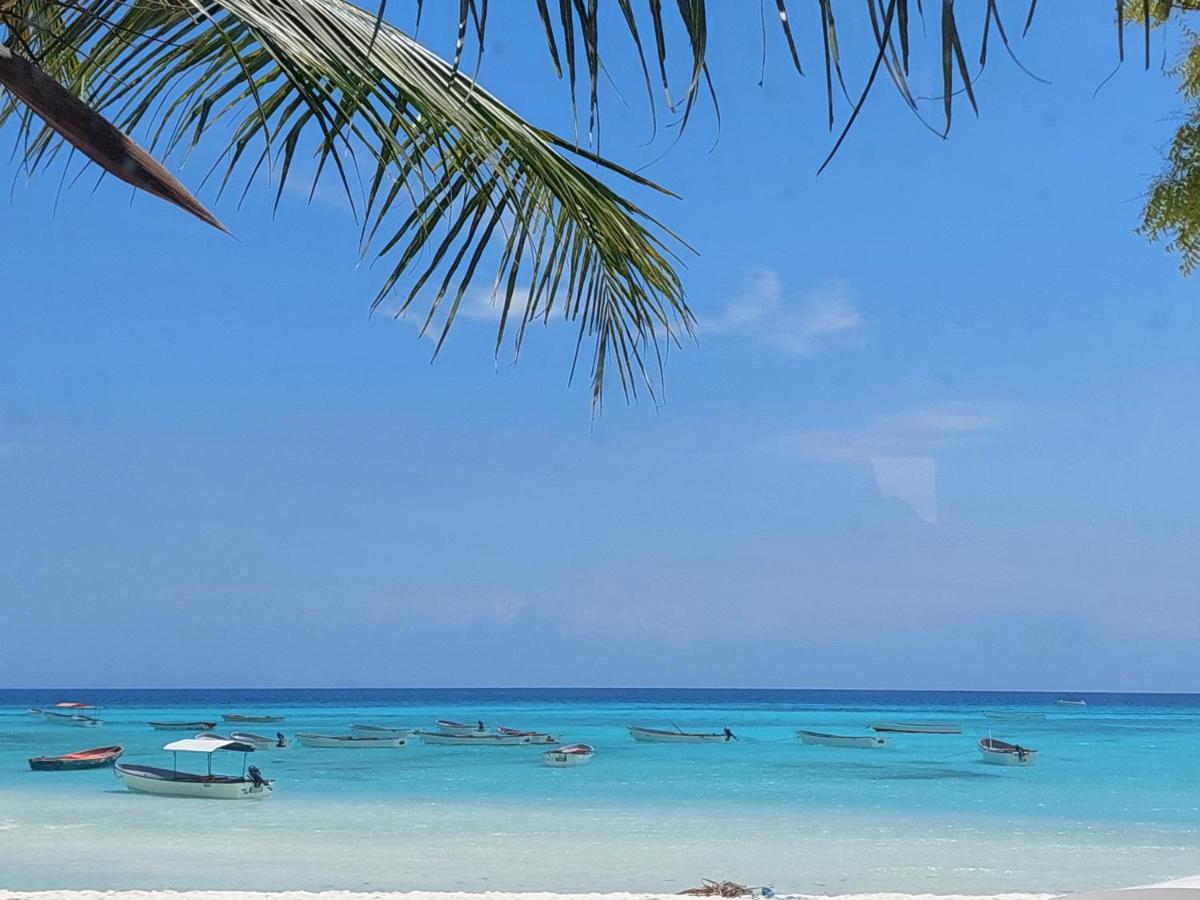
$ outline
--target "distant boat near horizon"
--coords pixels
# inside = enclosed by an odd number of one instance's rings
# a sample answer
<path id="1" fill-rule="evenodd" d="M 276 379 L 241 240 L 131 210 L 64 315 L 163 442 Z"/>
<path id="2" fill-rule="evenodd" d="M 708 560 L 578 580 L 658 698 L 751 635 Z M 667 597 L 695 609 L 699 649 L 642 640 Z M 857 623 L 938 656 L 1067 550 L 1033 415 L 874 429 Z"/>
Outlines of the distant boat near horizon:
<path id="1" fill-rule="evenodd" d="M 290 743 L 284 734 L 278 731 L 274 737 L 258 735 L 253 733 L 236 731 L 230 734 L 230 739 L 252 745 L 258 750 L 279 750 L 288 748 Z"/>
<path id="2" fill-rule="evenodd" d="M 879 732 L 922 734 L 953 735 L 962 733 L 962 725 L 957 723 L 916 723 L 894 722 L 877 722 L 870 726 L 874 731 Z"/>
<path id="3" fill-rule="evenodd" d="M 172 722 L 160 722 L 152 721 L 148 723 L 153 729 L 163 731 L 190 731 L 194 732 L 201 731 L 211 731 L 216 727 L 216 723 L 212 721 Z"/>
<path id="4" fill-rule="evenodd" d="M 533 731 L 524 731 L 500 726 L 497 730 L 497 734 L 512 736 L 524 736 L 529 738 L 531 744 L 538 744 L 557 745 L 561 744 L 560 739 L 553 734 Z"/>
<path id="5" fill-rule="evenodd" d="M 269 715 L 226 713 L 222 715 L 222 720 L 226 722 L 241 723 L 280 723 L 285 721 L 285 717 L 278 715 Z"/>
<path id="6" fill-rule="evenodd" d="M 983 713 L 984 718 L 996 720 L 1018 720 L 1023 721 L 1042 720 L 1046 719 L 1046 714 L 1039 712 L 1009 711 L 988 711 Z"/>
<path id="7" fill-rule="evenodd" d="M 645 742 L 670 743 L 723 743 L 736 739 L 729 727 L 721 732 L 703 733 L 685 732 L 678 728 L 674 731 L 631 725 L 627 728 L 634 741 Z"/>
<path id="8" fill-rule="evenodd" d="M 495 733 L 474 733 L 458 734 L 439 732 L 427 732 L 421 731 L 414 734 L 421 739 L 423 744 L 442 746 L 474 746 L 478 747 L 527 745 L 532 742 L 528 735 L 511 735 Z"/>
<path id="9" fill-rule="evenodd" d="M 543 761 L 546 766 L 553 767 L 573 767 L 587 765 L 594 754 L 594 748 L 587 744 L 578 743 L 562 746 L 543 752 Z"/>
<path id="10" fill-rule="evenodd" d="M 97 727 L 103 724 L 101 719 L 79 713 L 63 713 L 44 710 L 41 714 L 44 720 L 52 724 L 80 727 Z"/>
<path id="11" fill-rule="evenodd" d="M 331 749 L 404 749 L 407 745 L 407 739 L 403 737 L 390 737 L 355 735 L 331 735 L 297 732 L 295 736 L 297 741 L 305 747 Z"/>
<path id="12" fill-rule="evenodd" d="M 1011 766 L 1031 766 L 1036 763 L 1039 751 L 988 737 L 979 740 L 978 747 L 984 762 L 992 764 Z"/>
<path id="13" fill-rule="evenodd" d="M 865 749 L 878 749 L 888 746 L 888 739 L 875 735 L 840 735 L 803 730 L 797 730 L 797 736 L 802 744 L 835 747 Z"/>
<path id="14" fill-rule="evenodd" d="M 32 771 L 64 771 L 88 769 L 105 767 L 114 764 L 116 760 L 122 756 L 124 748 L 118 745 L 87 749 L 52 757 L 43 756 L 30 758 L 27 763 Z"/>
<path id="15" fill-rule="evenodd" d="M 1054 702 L 1057 706 L 1064 707 L 1085 707 L 1089 704 L 1084 700 L 1079 698 L 1061 698 Z"/>

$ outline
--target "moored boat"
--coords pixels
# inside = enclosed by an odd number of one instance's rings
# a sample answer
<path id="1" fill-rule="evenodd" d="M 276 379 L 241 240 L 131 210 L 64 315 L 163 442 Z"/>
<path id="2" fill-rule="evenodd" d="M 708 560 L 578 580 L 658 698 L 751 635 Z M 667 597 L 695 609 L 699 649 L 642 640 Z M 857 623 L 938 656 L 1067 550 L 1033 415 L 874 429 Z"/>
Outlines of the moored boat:
<path id="1" fill-rule="evenodd" d="M 407 739 L 402 737 L 389 737 L 358 735 L 329 735 L 297 732 L 296 737 L 297 741 L 304 746 L 313 748 L 340 749 L 401 749 L 407 746 Z"/>
<path id="2" fill-rule="evenodd" d="M 289 747 L 289 742 L 286 736 L 280 731 L 273 737 L 264 736 L 246 732 L 235 731 L 230 734 L 230 739 L 252 745 L 258 750 L 273 750 L 285 749 Z"/>
<path id="3" fill-rule="evenodd" d="M 889 722 L 878 722 L 869 726 L 876 732 L 949 735 L 962 733 L 962 726 L 957 723 L 911 723 Z"/>
<path id="4" fill-rule="evenodd" d="M 224 722 L 239 723 L 279 723 L 285 721 L 285 717 L 276 715 L 239 714 L 235 713 L 226 713 L 221 715 Z"/>
<path id="5" fill-rule="evenodd" d="M 1089 704 L 1084 700 L 1079 698 L 1061 698 L 1056 701 L 1056 705 L 1063 707 L 1085 707 Z"/>
<path id="6" fill-rule="evenodd" d="M 458 735 L 482 734 L 487 732 L 486 725 L 481 720 L 473 724 L 464 723 L 451 720 L 440 719 L 435 722 L 439 732 L 447 734 Z"/>
<path id="7" fill-rule="evenodd" d="M 507 735 L 496 733 L 478 733 L 456 734 L 437 732 L 416 732 L 425 745 L 454 746 L 474 746 L 478 747 L 497 746 L 529 745 L 531 741 L 527 735 Z"/>
<path id="8" fill-rule="evenodd" d="M 246 754 L 255 751 L 252 746 L 240 742 L 207 740 L 192 738 L 168 743 L 163 749 L 173 754 L 173 765 L 171 769 L 121 763 L 116 763 L 115 770 L 130 791 L 166 796 L 232 800 L 247 799 L 263 799 L 272 795 L 273 784 L 254 766 L 246 767 L 243 755 L 243 774 L 239 776 L 212 774 L 212 754 L 219 751 L 239 752 Z M 178 756 L 180 752 L 205 754 L 208 762 L 207 775 L 178 771 Z"/>
<path id="9" fill-rule="evenodd" d="M 887 738 L 874 735 L 840 735 L 803 730 L 797 730 L 797 735 L 802 744 L 836 747 L 865 749 L 886 747 L 888 742 Z"/>
<path id="10" fill-rule="evenodd" d="M 1012 766 L 1030 766 L 1036 763 L 1039 751 L 988 737 L 979 740 L 978 747 L 984 762 L 994 764 Z"/>
<path id="11" fill-rule="evenodd" d="M 722 732 L 706 733 L 695 733 L 685 732 L 679 729 L 672 731 L 629 725 L 628 730 L 633 740 L 641 742 L 679 743 L 716 743 L 734 740 L 735 736 L 729 728 L 724 728 Z"/>
<path id="12" fill-rule="evenodd" d="M 211 721 L 173 722 L 160 722 L 152 721 L 148 723 L 153 729 L 163 731 L 210 731 L 216 727 L 216 723 Z"/>
<path id="13" fill-rule="evenodd" d="M 123 746 L 114 745 L 78 751 L 54 757 L 33 757 L 27 761 L 33 771 L 59 771 L 98 768 L 112 765 L 123 753 Z"/>
<path id="14" fill-rule="evenodd" d="M 1026 721 L 1041 720 L 1047 718 L 1045 713 L 1017 711 L 989 711 L 983 713 L 985 718 L 996 720 Z"/>
<path id="15" fill-rule="evenodd" d="M 102 725 L 102 720 L 82 713 L 62 713 L 47 710 L 42 712 L 43 719 L 51 724 L 80 727 L 96 727 Z"/>
<path id="16" fill-rule="evenodd" d="M 410 737 L 416 730 L 410 727 L 398 727 L 382 726 L 367 724 L 351 724 L 351 731 L 357 733 L 369 736 L 384 737 Z"/>
<path id="17" fill-rule="evenodd" d="M 544 764 L 550 767 L 568 767 L 587 765 L 594 754 L 594 750 L 591 746 L 586 744 L 576 743 L 555 748 L 544 752 L 543 757 Z"/>
<path id="18" fill-rule="evenodd" d="M 525 736 L 529 738 L 529 742 L 533 744 L 558 745 L 562 743 L 557 736 L 548 733 L 519 730 L 500 726 L 497 730 L 498 734 L 512 736 Z"/>

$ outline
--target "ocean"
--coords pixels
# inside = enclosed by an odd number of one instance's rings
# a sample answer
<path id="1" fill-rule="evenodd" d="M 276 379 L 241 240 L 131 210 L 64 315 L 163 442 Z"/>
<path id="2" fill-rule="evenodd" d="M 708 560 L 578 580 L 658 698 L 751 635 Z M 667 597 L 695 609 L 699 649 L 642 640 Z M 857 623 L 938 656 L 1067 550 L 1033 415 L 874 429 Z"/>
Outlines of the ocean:
<path id="1" fill-rule="evenodd" d="M 452 689 L 430 690 L 92 690 L 0 691 L 0 889 L 116 889 L 556 891 L 678 891 L 707 877 L 771 886 L 779 893 L 927 892 L 944 893 L 1052 892 L 1143 884 L 1200 873 L 1200 695 L 1089 694 L 1086 708 L 1058 708 L 1055 694 L 798 690 Z M 26 757 L 122 743 L 126 761 L 170 766 L 161 745 L 186 734 L 153 731 L 148 720 L 218 719 L 222 712 L 269 712 L 287 716 L 282 726 L 249 725 L 246 731 L 346 733 L 353 722 L 431 727 L 441 717 L 547 731 L 597 748 L 589 767 L 547 769 L 538 746 L 464 748 L 412 745 L 402 750 L 324 750 L 299 747 L 255 753 L 253 761 L 277 786 L 266 802 L 183 800 L 128 793 L 110 770 L 31 773 Z M 878 720 L 962 722 L 962 735 L 896 735 L 883 751 L 801 746 L 796 728 L 863 734 Z M 709 745 L 657 745 L 632 742 L 625 729 L 632 723 L 685 730 L 733 730 L 739 741 Z M 102 706 L 103 725 L 92 730 L 51 725 L 26 711 L 74 699 Z M 974 743 L 987 734 L 1040 750 L 1036 768 L 1008 768 L 983 764 Z M 1045 712 L 1045 720 L 1011 722 L 983 717 L 994 709 Z"/>

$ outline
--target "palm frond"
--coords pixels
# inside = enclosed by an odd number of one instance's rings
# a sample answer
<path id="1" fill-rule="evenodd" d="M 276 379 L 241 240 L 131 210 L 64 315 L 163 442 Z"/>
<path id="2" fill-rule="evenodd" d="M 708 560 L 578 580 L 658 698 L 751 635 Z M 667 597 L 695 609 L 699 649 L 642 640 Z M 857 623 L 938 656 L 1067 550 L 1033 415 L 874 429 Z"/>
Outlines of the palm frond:
<path id="1" fill-rule="evenodd" d="M 501 335 L 513 319 L 521 336 L 528 324 L 556 313 L 579 324 L 578 342 L 592 345 L 592 397 L 598 406 L 610 366 L 629 397 L 643 386 L 656 393 L 658 371 L 646 361 L 693 327 L 672 256 L 682 245 L 641 209 L 579 163 L 595 164 L 628 186 L 654 187 L 650 182 L 521 119 L 467 75 L 370 11 L 338 0 L 17 0 L 7 0 L 0 13 L 9 46 L 127 133 L 147 132 L 150 150 L 166 158 L 185 154 L 208 140 L 223 148 L 216 173 L 222 190 L 241 177 L 247 186 L 270 177 L 277 193 L 298 176 L 298 161 L 312 153 L 313 185 L 330 169 L 361 208 L 365 241 L 374 241 L 373 257 L 391 267 L 375 305 L 402 286 L 397 315 L 422 307 L 427 329 L 440 317 L 439 349 L 481 267 L 500 256 L 490 268 L 503 316 Z M 24 137 L 27 166 L 45 166 L 62 150 L 56 132 L 11 98 L 0 109 L 0 121 L 16 116 Z"/>

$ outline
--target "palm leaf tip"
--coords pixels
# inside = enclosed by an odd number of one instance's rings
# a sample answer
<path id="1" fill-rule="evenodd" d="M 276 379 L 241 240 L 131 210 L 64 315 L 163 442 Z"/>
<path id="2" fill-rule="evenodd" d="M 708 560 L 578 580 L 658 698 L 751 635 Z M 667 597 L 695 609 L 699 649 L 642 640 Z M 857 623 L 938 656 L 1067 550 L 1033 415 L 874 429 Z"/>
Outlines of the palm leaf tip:
<path id="1" fill-rule="evenodd" d="M 0 45 L 0 84 L 32 110 L 55 132 L 106 171 L 137 188 L 167 201 L 227 234 L 227 229 L 182 183 L 151 155 L 84 101 L 69 91 L 32 62 L 11 52 L 7 47 Z"/>

